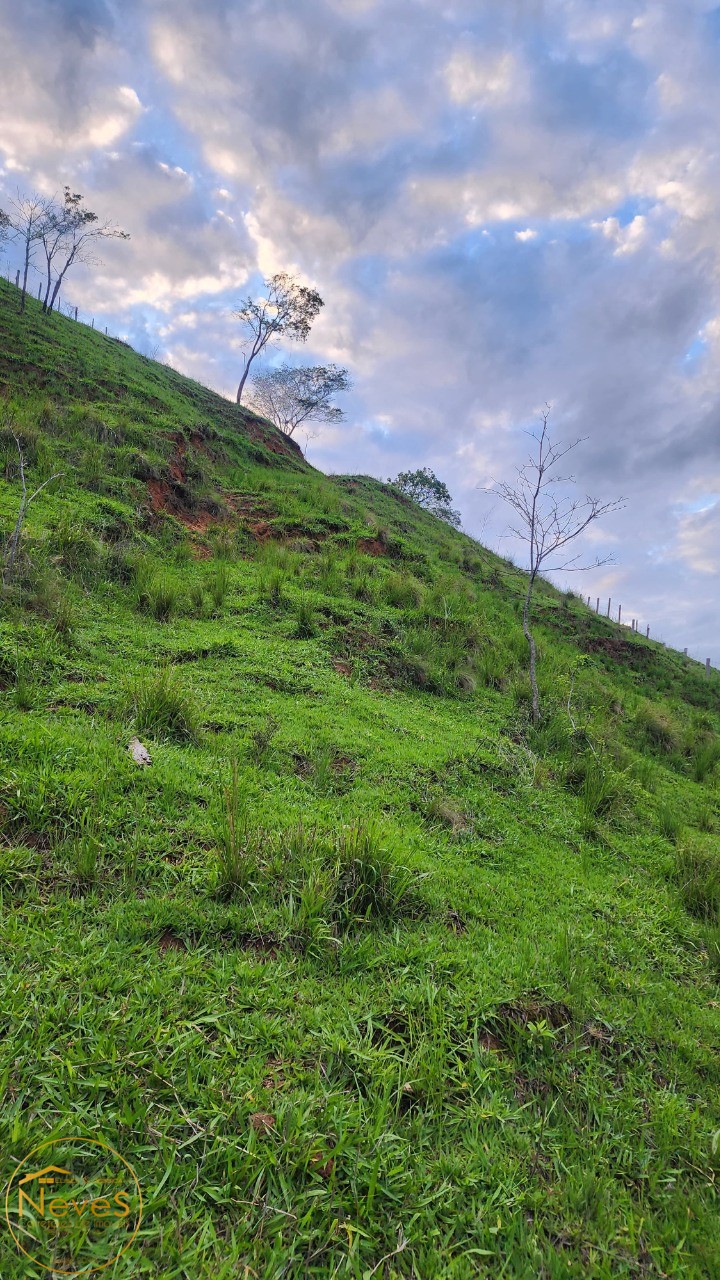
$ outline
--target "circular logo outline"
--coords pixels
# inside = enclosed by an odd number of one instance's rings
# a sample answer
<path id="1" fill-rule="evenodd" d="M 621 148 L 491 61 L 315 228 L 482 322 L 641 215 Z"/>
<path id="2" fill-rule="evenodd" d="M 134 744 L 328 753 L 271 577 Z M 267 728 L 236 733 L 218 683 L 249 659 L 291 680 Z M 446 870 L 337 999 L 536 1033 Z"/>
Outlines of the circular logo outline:
<path id="1" fill-rule="evenodd" d="M 60 1137 L 44 1142 L 29 1152 L 17 1166 L 8 1183 L 5 1199 L 5 1219 L 14 1241 L 21 1253 L 43 1269 L 56 1274 L 71 1277 L 86 1275 L 105 1269 L 117 1261 L 132 1244 L 137 1236 L 143 1217 L 143 1202 L 142 1191 L 139 1180 L 132 1165 L 111 1145 L 98 1139 L 79 1137 Z M 106 1262 L 83 1267 L 79 1270 L 67 1271 L 45 1263 L 27 1251 L 20 1242 L 14 1232 L 9 1213 L 9 1199 L 17 1175 L 25 1164 L 35 1155 L 48 1147 L 56 1146 L 60 1143 L 82 1143 L 99 1147 L 111 1154 L 125 1166 L 134 1182 L 138 1192 L 139 1204 L 137 1223 L 131 1237 L 119 1252 Z"/>

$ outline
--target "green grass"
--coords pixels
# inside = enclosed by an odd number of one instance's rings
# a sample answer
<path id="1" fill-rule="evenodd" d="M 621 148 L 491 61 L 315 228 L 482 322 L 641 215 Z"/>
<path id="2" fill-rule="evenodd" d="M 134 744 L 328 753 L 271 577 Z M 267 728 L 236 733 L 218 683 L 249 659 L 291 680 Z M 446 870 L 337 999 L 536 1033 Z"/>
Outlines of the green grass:
<path id="1" fill-rule="evenodd" d="M 537 608 L 543 724 L 529 724 L 519 571 L 367 477 L 322 477 L 263 423 L 181 376 L 63 318 L 15 314 L 15 290 L 0 282 L 0 383 L 27 447 L 31 477 L 66 472 L 30 509 L 19 574 L 0 616 L 0 1075 L 3 1178 L 34 1147 L 53 1134 L 102 1136 L 135 1165 L 147 1204 L 142 1233 L 112 1274 L 150 1280 L 331 1277 L 435 1280 L 716 1276 L 720 1269 L 717 875 L 713 827 L 720 797 L 714 760 L 698 751 L 720 735 L 719 678 L 539 585 Z M 0 487 L 0 529 L 10 531 L 20 491 L 10 455 Z M 0 1274 L 13 1280 L 31 1276 L 6 1232 Z M 134 733 L 150 748 L 152 766 L 139 769 L 126 751 Z"/>

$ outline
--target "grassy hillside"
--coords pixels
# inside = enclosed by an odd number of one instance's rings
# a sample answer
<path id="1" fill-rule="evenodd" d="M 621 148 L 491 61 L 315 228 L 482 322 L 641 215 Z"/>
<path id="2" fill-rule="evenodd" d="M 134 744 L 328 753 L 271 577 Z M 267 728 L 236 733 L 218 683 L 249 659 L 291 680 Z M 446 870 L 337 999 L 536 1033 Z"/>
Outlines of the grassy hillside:
<path id="1" fill-rule="evenodd" d="M 17 575 L 3 599 L 0 641 L 1 1140 L 4 1181 L 30 1150 L 54 1134 L 102 1136 L 135 1165 L 147 1207 L 140 1234 L 111 1274 L 136 1278 L 329 1277 L 712 1277 L 720 1273 L 718 1208 L 720 904 L 720 681 L 694 664 L 605 621 L 543 583 L 538 600 L 543 724 L 530 727 L 518 571 L 367 477 L 323 477 L 269 426 L 178 374 L 62 317 L 17 316 L 15 290 L 0 282 L 0 529 L 8 536 L 21 496 L 12 428 L 22 440 L 31 487 L 61 471 L 31 507 Z M 3 1234 L 2 1277 L 39 1276 Z M 126 749 L 135 734 L 151 753 L 151 767 L 137 767 Z M 54 1263 L 68 1262 L 61 1234 Z"/>

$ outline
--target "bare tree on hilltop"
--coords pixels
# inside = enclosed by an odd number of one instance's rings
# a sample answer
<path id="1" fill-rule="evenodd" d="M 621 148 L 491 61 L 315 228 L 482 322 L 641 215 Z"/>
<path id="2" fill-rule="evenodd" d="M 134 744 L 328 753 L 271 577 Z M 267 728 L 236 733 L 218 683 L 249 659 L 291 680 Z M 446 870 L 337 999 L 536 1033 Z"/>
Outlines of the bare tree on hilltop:
<path id="1" fill-rule="evenodd" d="M 73 193 L 67 185 L 64 192 L 62 205 L 54 201 L 43 229 L 42 241 L 46 262 L 46 286 L 42 311 L 52 312 L 66 273 L 76 264 L 95 265 L 99 263 L 95 250 L 101 240 L 113 239 L 128 240 L 130 235 L 110 221 L 101 222 L 97 214 L 82 205 L 83 197 L 81 193 Z"/>
<path id="2" fill-rule="evenodd" d="M 105 239 L 129 239 L 129 235 L 110 221 L 101 222 L 98 215 L 83 205 L 83 196 L 65 185 L 62 201 L 33 192 L 23 196 L 18 190 L 16 199 L 11 200 L 9 214 L 0 214 L 0 239 L 3 231 L 8 232 L 10 239 L 20 244 L 22 255 L 22 276 L 20 310 L 24 312 L 29 271 L 40 248 L 44 254 L 46 279 L 43 310 L 49 312 L 53 310 L 62 284 L 69 270 L 76 264 L 96 265 L 99 261 L 94 252 L 98 242 Z"/>
<path id="3" fill-rule="evenodd" d="M 300 426 L 308 421 L 336 423 L 345 419 L 343 408 L 332 403 L 332 397 L 337 393 L 347 391 L 351 386 L 348 371 L 334 365 L 294 367 L 285 363 L 278 368 L 257 374 L 251 383 L 251 407 L 274 423 L 285 435 L 292 437 Z"/>
<path id="4" fill-rule="evenodd" d="M 296 278 L 286 273 L 278 273 L 263 282 L 268 296 L 259 299 L 245 298 L 233 314 L 245 325 L 246 335 L 243 342 L 246 349 L 244 371 L 238 387 L 236 402 L 240 404 L 252 363 L 268 345 L 284 336 L 299 342 L 306 341 L 313 323 L 324 303 L 317 291 L 300 284 Z"/>
<path id="5" fill-rule="evenodd" d="M 15 199 L 11 199 L 8 223 L 10 230 L 10 238 L 21 245 L 22 259 L 22 276 L 21 293 L 19 311 L 23 312 L 25 308 L 28 274 L 36 253 L 46 231 L 52 213 L 53 205 L 52 199 L 35 192 L 23 196 L 18 189 Z"/>
<path id="6" fill-rule="evenodd" d="M 533 589 L 540 572 L 577 571 L 600 567 L 611 562 L 611 557 L 597 558 L 587 564 L 580 564 L 581 553 L 565 558 L 565 549 L 599 518 L 623 508 L 624 498 L 604 503 L 589 496 L 581 499 L 563 495 L 562 489 L 574 482 L 574 477 L 557 474 L 557 465 L 583 441 L 578 439 L 564 446 L 551 442 L 548 426 L 549 410 L 542 412 L 540 431 L 527 433 L 536 446 L 526 463 L 517 470 L 515 483 L 500 482 L 486 489 L 509 505 L 517 515 L 518 523 L 508 531 L 529 546 L 528 582 L 522 616 L 523 630 L 529 649 L 529 668 L 532 696 L 532 718 L 535 725 L 540 719 L 536 644 L 530 623 Z"/>

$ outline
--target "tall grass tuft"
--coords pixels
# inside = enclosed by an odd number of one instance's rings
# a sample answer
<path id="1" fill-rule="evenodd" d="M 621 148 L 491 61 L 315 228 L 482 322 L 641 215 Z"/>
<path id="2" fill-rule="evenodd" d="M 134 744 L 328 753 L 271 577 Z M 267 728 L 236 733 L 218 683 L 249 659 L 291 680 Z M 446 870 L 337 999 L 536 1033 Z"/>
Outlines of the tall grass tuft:
<path id="1" fill-rule="evenodd" d="M 312 604 L 306 597 L 302 597 L 294 608 L 294 617 L 295 623 L 292 634 L 294 638 L 303 639 L 315 636 L 318 629 L 316 616 Z"/>
<path id="2" fill-rule="evenodd" d="M 416 873 L 396 862 L 392 851 L 384 841 L 379 829 L 369 824 L 359 823 L 341 834 L 337 841 L 335 855 L 337 884 L 335 898 L 337 914 L 341 923 L 347 926 L 357 922 L 371 920 L 392 920 L 407 912 L 411 903 L 411 890 L 418 878 Z"/>
<path id="3" fill-rule="evenodd" d="M 591 830 L 598 818 L 605 816 L 610 812 L 617 797 L 618 791 L 616 781 L 611 772 L 597 758 L 591 757 L 585 762 L 584 775 L 580 790 L 581 823 L 584 830 Z"/>
<path id="4" fill-rule="evenodd" d="M 215 566 L 207 584 L 207 590 L 216 611 L 221 609 L 225 601 L 230 585 L 230 574 L 227 564 L 223 561 L 219 561 Z"/>
<path id="5" fill-rule="evenodd" d="M 676 808 L 670 802 L 664 802 L 659 807 L 657 811 L 658 827 L 661 834 L 668 840 L 673 843 L 677 842 L 684 825 L 681 817 Z"/>
<path id="6" fill-rule="evenodd" d="M 100 843 L 94 821 L 89 814 L 83 817 L 78 833 L 69 840 L 67 846 L 68 859 L 72 878 L 81 890 L 88 891 L 97 881 Z"/>
<path id="7" fill-rule="evenodd" d="M 246 804 L 240 788 L 237 759 L 233 759 L 231 767 L 230 781 L 223 789 L 216 824 L 217 859 L 216 868 L 216 878 L 217 890 L 221 897 L 232 897 L 238 892 L 248 889 L 258 869 L 266 840 L 264 832 L 250 823 Z"/>
<path id="8" fill-rule="evenodd" d="M 151 562 L 142 559 L 137 562 L 134 572 L 135 595 L 138 608 L 161 622 L 168 621 L 178 608 L 180 595 L 176 581 L 164 570 L 157 567 Z"/>
<path id="9" fill-rule="evenodd" d="M 720 985 L 720 925 L 716 925 L 707 926 L 704 936 L 704 940 L 710 969 L 713 980 Z"/>
<path id="10" fill-rule="evenodd" d="M 716 739 L 698 743 L 691 757 L 691 768 L 694 781 L 702 784 L 711 776 L 720 758 L 720 743 Z"/>
<path id="11" fill-rule="evenodd" d="M 680 731 L 671 714 L 665 708 L 660 708 L 645 700 L 638 708 L 635 715 L 635 726 L 641 740 L 656 749 L 670 753 L 678 750 L 680 743 Z"/>
<path id="12" fill-rule="evenodd" d="M 712 842 L 698 838 L 684 844 L 677 850 L 676 865 L 676 877 L 684 904 L 689 913 L 697 918 L 713 924 L 720 924 L 720 856 Z"/>
<path id="13" fill-rule="evenodd" d="M 200 717 L 194 698 L 184 685 L 178 672 L 171 665 L 154 672 L 132 678 L 128 683 L 125 690 L 124 711 L 131 716 L 134 729 L 139 733 L 146 733 L 157 739 L 196 743 L 200 736 Z"/>

